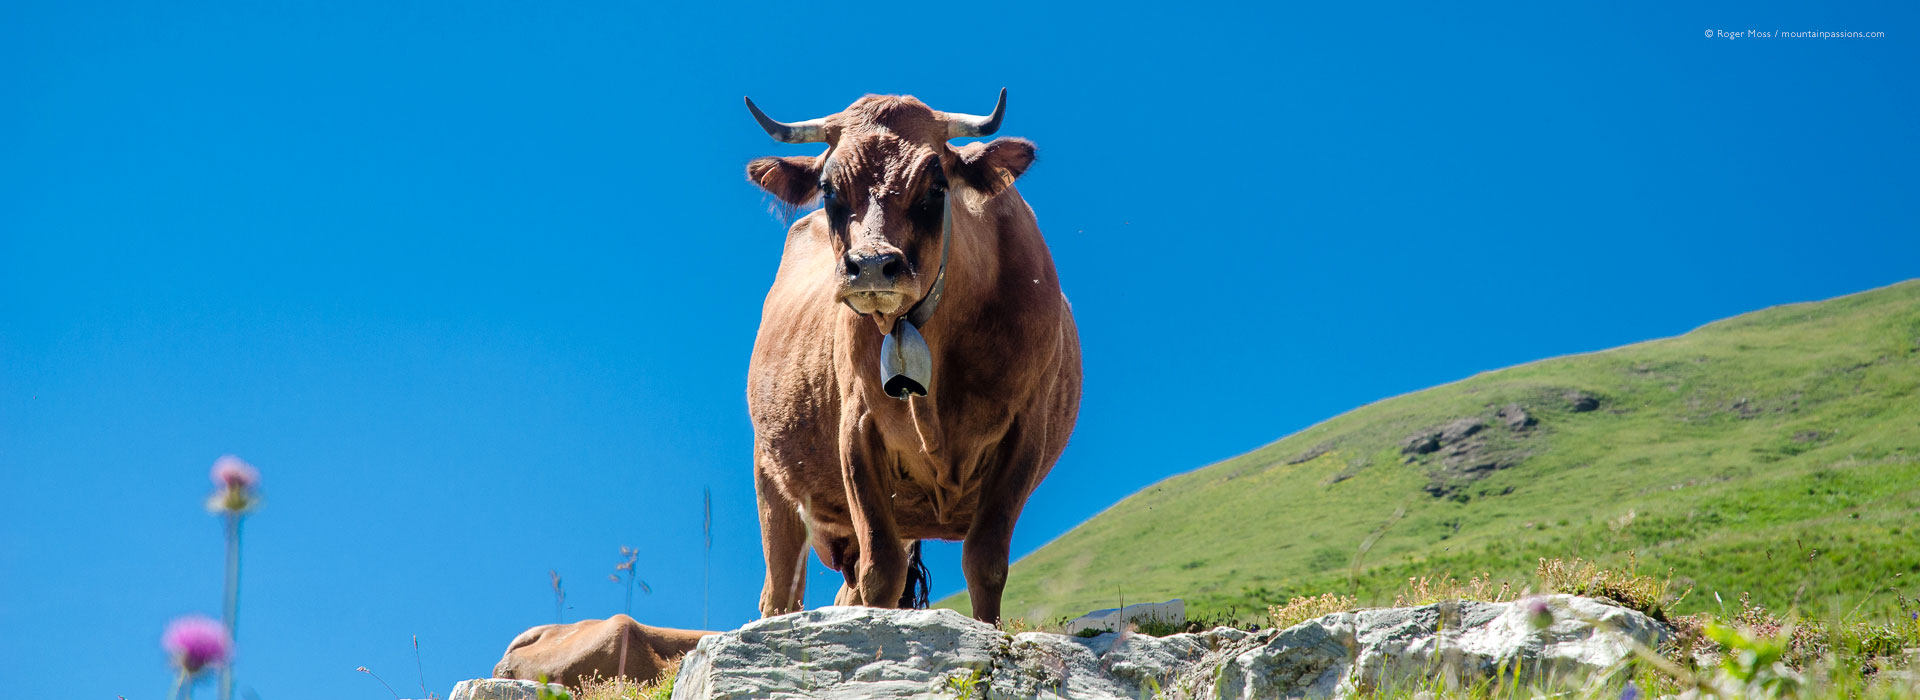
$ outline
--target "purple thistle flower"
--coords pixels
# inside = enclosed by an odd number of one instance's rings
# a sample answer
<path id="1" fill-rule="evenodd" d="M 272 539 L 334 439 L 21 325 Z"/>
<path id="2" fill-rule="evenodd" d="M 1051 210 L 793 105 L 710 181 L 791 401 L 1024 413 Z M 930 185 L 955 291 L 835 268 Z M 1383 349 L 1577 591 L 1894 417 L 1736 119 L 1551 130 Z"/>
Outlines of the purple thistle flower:
<path id="1" fill-rule="evenodd" d="M 225 627 L 221 623 L 203 616 L 191 615 L 174 619 L 167 627 L 162 639 L 163 648 L 173 655 L 175 662 L 184 672 L 191 674 L 209 666 L 223 666 L 230 660 L 233 650 L 233 643 Z"/>
<path id="2" fill-rule="evenodd" d="M 1556 619 L 1545 596 L 1538 596 L 1524 601 L 1524 608 L 1530 625 L 1537 630 L 1544 630 L 1552 626 Z"/>
<path id="3" fill-rule="evenodd" d="M 216 485 L 231 489 L 251 489 L 256 485 L 259 479 L 258 471 L 250 464 L 233 455 L 224 455 L 216 461 L 211 471 L 211 478 Z"/>
<path id="4" fill-rule="evenodd" d="M 253 491 L 258 484 L 260 477 L 258 471 L 250 464 L 233 455 L 227 455 L 217 459 L 210 472 L 211 481 L 220 489 L 208 502 L 210 510 L 236 513 L 249 509 L 253 504 Z"/>
<path id="5" fill-rule="evenodd" d="M 1642 694 L 1639 688 L 1633 683 L 1630 680 L 1623 688 L 1620 696 L 1620 700 L 1639 700 Z"/>

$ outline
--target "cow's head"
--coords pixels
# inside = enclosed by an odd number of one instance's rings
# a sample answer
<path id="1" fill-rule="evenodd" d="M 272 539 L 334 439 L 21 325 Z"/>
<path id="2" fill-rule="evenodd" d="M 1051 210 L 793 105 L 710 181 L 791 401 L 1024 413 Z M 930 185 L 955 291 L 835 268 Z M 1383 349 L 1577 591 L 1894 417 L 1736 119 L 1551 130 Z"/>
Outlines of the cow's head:
<path id="1" fill-rule="evenodd" d="M 771 120 L 748 99 L 746 105 L 770 137 L 788 143 L 826 143 L 827 151 L 818 157 L 762 157 L 747 164 L 748 179 L 787 204 L 801 207 L 819 199 L 831 232 L 839 299 L 857 313 L 873 317 L 883 333 L 929 292 L 941 261 L 942 221 L 950 197 L 959 197 L 954 204 L 980 204 L 1004 191 L 1034 160 L 1034 145 L 1022 139 L 1001 139 L 953 148 L 948 139 L 993 135 L 1004 117 L 1004 88 L 992 113 L 986 116 L 937 112 L 911 96 L 865 96 L 837 115 L 787 124 Z"/>

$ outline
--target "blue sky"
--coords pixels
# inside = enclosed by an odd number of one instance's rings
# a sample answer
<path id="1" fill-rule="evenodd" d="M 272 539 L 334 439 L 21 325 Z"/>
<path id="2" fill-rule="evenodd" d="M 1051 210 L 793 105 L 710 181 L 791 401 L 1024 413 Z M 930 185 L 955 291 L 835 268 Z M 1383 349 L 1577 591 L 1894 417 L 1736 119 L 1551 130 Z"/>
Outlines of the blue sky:
<path id="1" fill-rule="evenodd" d="M 710 625 L 729 628 L 752 618 L 762 573 L 750 481 L 744 369 L 784 228 L 741 171 L 751 157 L 814 152 L 768 141 L 739 103 L 746 94 L 782 120 L 826 115 L 868 92 L 915 94 L 940 109 L 986 112 L 1000 86 L 1011 92 L 1003 134 L 1034 139 L 1041 160 L 1019 184 L 1045 230 L 1084 335 L 1087 390 L 1075 442 L 1026 510 L 1015 543 L 1025 553 L 1152 481 L 1248 450 L 1359 404 L 1526 360 L 1670 335 L 1744 310 L 1859 291 L 1920 275 L 1916 12 L 1902 3 L 1704 3 L 1685 9 L 1532 2 L 1482 6 L 1125 4 L 668 7 L 639 3 L 287 3 L 247 6 L 22 2 L 0 17 L 0 453 L 0 656 L 69 697 L 159 698 L 170 680 L 157 639 L 170 617 L 219 609 L 220 528 L 201 508 L 213 459 L 238 453 L 263 471 L 268 503 L 248 524 L 240 683 L 262 699 L 388 697 L 357 665 L 419 695 L 410 638 L 417 633 L 429 691 L 486 673 L 515 633 L 555 617 L 546 571 L 565 576 L 569 621 L 620 612 L 622 589 L 607 580 L 623 544 L 642 548 L 636 618 L 665 627 Z M 1714 31 L 1879 30 L 1878 39 L 1706 38 Z M 713 580 L 702 584 L 701 489 L 714 492 Z M 929 548 L 937 591 L 959 589 L 958 548 Z M 832 578 L 815 563 L 811 602 L 830 599 Z"/>

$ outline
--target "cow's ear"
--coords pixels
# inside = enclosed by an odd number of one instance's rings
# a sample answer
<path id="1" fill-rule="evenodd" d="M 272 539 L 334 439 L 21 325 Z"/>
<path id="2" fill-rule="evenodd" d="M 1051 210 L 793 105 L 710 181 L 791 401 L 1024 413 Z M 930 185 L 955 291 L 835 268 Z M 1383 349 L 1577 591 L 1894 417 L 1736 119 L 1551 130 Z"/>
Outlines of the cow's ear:
<path id="1" fill-rule="evenodd" d="M 991 197 L 998 194 L 1009 186 L 1031 166 L 1036 156 L 1034 144 L 1024 139 L 1014 138 L 1003 138 L 988 142 L 977 142 L 955 149 L 958 160 L 956 172 L 967 184 Z"/>
<path id="2" fill-rule="evenodd" d="M 762 157 L 749 162 L 747 166 L 747 175 L 750 181 L 787 204 L 796 207 L 805 205 L 817 197 L 820 175 L 817 157 L 804 156 L 800 157 Z"/>

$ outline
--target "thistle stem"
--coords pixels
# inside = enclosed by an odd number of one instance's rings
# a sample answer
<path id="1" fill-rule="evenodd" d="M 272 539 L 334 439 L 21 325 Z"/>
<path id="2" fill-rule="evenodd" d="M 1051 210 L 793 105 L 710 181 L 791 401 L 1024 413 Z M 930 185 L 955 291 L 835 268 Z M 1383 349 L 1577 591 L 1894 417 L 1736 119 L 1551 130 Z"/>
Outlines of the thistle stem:
<path id="1" fill-rule="evenodd" d="M 186 671 L 182 670 L 176 677 L 174 684 L 168 695 L 169 700 L 180 700 L 183 689 L 187 684 L 188 675 Z"/>
<path id="2" fill-rule="evenodd" d="M 229 512 L 226 516 L 226 535 L 227 543 L 226 574 L 223 619 L 230 638 L 237 640 L 237 620 L 240 577 L 241 515 L 236 512 Z M 234 680 L 234 662 L 230 659 L 221 667 L 219 683 L 219 700 L 231 700 Z"/>

